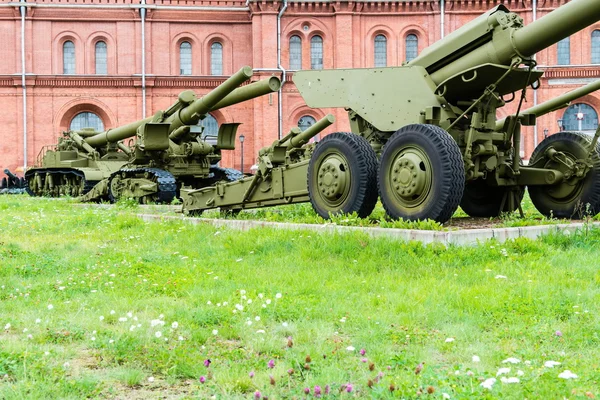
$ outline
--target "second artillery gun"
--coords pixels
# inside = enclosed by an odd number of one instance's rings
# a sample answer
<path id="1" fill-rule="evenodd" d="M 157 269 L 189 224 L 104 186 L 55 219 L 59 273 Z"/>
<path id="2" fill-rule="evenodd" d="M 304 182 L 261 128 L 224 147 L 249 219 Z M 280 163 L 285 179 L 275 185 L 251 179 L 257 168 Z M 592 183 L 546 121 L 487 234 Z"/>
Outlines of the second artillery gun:
<path id="1" fill-rule="evenodd" d="M 176 197 L 181 187 L 198 188 L 213 184 L 221 180 L 232 181 L 242 177 L 241 172 L 216 166 L 221 159 L 221 150 L 234 150 L 236 134 L 239 123 L 225 123 L 220 125 L 216 145 L 210 143 L 192 128 L 210 112 L 258 97 L 279 90 L 280 80 L 274 77 L 239 87 L 252 77 L 252 67 L 245 66 L 209 93 L 198 99 L 193 91 L 181 91 L 176 102 L 166 110 L 156 112 L 154 116 L 103 132 L 79 131 L 64 132 L 64 137 L 56 148 L 46 151 L 39 166 L 28 170 L 26 174 L 30 195 L 60 195 L 65 194 L 80 196 L 85 201 L 126 198 L 134 198 L 143 203 L 152 202 L 168 203 Z M 121 142 L 129 138 L 136 138 L 133 146 L 129 147 Z"/>
<path id="2" fill-rule="evenodd" d="M 352 133 L 340 132 L 326 136 L 314 149 L 282 143 L 261 150 L 259 176 L 232 183 L 221 183 L 209 188 L 182 191 L 185 211 L 198 212 L 220 205 L 233 210 L 310 200 L 317 213 L 327 219 L 331 213 L 354 213 L 363 218 L 371 213 L 379 196 L 388 215 L 394 219 L 447 221 L 460 205 L 469 216 L 492 217 L 519 208 L 526 186 L 536 208 L 546 216 L 569 218 L 598 213 L 600 209 L 600 148 L 598 144 L 599 129 L 593 138 L 577 132 L 561 132 L 542 141 L 532 154 L 529 165 L 523 165 L 520 157 L 521 127 L 535 125 L 536 117 L 571 100 L 569 95 L 526 112 L 521 111 L 527 88 L 537 89 L 543 71 L 536 69 L 535 53 L 600 20 L 600 0 L 574 0 L 527 26 L 518 15 L 499 5 L 423 51 L 421 55 L 402 67 L 299 71 L 294 74 L 294 82 L 309 107 L 346 108 Z M 512 101 L 518 102 L 516 115 L 497 121 L 497 110 Z M 577 92 L 577 97 L 598 87 L 592 86 Z M 303 177 L 307 183 L 299 185 L 298 180 Z"/>

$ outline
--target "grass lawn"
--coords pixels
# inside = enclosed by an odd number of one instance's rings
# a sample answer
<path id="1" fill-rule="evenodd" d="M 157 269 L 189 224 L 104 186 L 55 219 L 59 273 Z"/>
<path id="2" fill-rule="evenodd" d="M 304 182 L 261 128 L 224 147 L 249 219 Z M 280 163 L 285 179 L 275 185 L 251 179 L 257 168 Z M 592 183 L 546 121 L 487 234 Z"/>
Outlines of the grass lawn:
<path id="1" fill-rule="evenodd" d="M 321 234 L 260 228 L 245 232 L 172 222 L 146 223 L 134 217 L 135 209 L 74 207 L 65 200 L 34 199 L 24 196 L 0 196 L 0 399 L 97 398 L 145 399 L 150 398 L 312 398 L 319 394 L 325 398 L 444 398 L 585 399 L 600 396 L 600 230 L 548 236 L 537 241 L 519 240 L 501 244 L 490 242 L 474 247 L 443 247 L 376 239 L 360 234 Z"/>

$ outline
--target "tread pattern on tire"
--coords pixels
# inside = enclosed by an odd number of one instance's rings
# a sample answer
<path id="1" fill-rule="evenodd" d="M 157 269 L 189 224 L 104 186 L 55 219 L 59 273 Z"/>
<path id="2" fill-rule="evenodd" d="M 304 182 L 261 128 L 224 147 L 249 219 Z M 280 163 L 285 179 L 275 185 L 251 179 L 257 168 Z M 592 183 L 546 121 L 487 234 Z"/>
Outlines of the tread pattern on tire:
<path id="1" fill-rule="evenodd" d="M 584 208 L 587 203 L 591 206 L 589 212 L 594 215 L 600 212 L 600 140 L 596 146 L 595 152 L 592 156 L 592 170 L 587 174 L 595 174 L 595 178 L 591 185 L 586 192 L 582 194 L 582 201 Z M 534 163 L 537 157 L 543 157 L 542 151 L 545 151 L 548 146 L 553 143 L 562 139 L 571 140 L 579 144 L 583 147 L 589 147 L 591 144 L 591 138 L 587 135 L 580 132 L 568 131 L 562 131 L 550 136 L 542 141 L 535 149 L 530 158 L 530 163 Z M 579 210 L 575 209 L 567 212 L 562 212 L 555 210 L 544 210 L 545 206 L 536 202 L 534 199 L 535 196 L 530 196 L 534 205 L 539 212 L 546 215 L 561 218 L 572 218 L 573 216 L 584 217 L 581 213 L 586 214 L 585 209 Z"/>
<path id="2" fill-rule="evenodd" d="M 328 135 L 318 143 L 312 157 L 318 156 L 319 149 L 329 142 L 337 140 L 346 144 L 352 149 L 352 154 L 356 159 L 356 163 L 355 167 L 359 168 L 358 174 L 365 177 L 363 184 L 359 185 L 355 200 L 347 210 L 341 211 L 345 213 L 351 213 L 356 212 L 360 218 L 365 218 L 369 216 L 373 210 L 377 202 L 378 196 L 376 175 L 377 177 L 378 160 L 375 152 L 365 138 L 349 132 L 336 132 Z M 311 178 L 313 170 L 312 162 L 309 166 L 307 177 L 307 187 L 311 189 Z M 310 200 L 314 210 L 324 218 L 329 218 L 329 216 L 325 216 L 320 213 L 316 204 L 311 195 Z"/>
<path id="3" fill-rule="evenodd" d="M 450 219 L 458 207 L 463 195 L 465 183 L 465 174 L 463 158 L 459 146 L 448 132 L 438 126 L 425 124 L 411 124 L 402 128 L 392 135 L 384 147 L 382 154 L 382 160 L 387 148 L 393 144 L 393 139 L 409 131 L 420 134 L 429 139 L 435 148 L 438 149 L 438 155 L 443 167 L 439 174 L 442 177 L 434 176 L 432 181 L 442 178 L 441 187 L 438 199 L 425 219 L 429 218 L 438 222 L 443 223 Z M 402 218 L 403 216 L 395 212 L 390 205 L 386 204 L 381 193 L 381 187 L 379 187 L 379 193 L 385 210 L 388 215 L 393 218 Z"/>

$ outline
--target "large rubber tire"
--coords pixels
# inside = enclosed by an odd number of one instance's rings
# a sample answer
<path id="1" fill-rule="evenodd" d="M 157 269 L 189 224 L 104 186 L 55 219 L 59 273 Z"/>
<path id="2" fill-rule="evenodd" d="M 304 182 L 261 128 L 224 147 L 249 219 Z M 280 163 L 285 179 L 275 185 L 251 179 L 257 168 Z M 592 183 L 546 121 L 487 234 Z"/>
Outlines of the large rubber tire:
<path id="1" fill-rule="evenodd" d="M 309 163 L 307 178 L 308 190 L 311 203 L 315 212 L 325 219 L 329 219 L 331 214 L 349 214 L 355 212 L 360 218 L 364 218 L 371 214 L 376 204 L 378 195 L 376 178 L 377 174 L 377 155 L 366 139 L 351 133 L 337 132 L 327 136 L 318 143 Z"/>
<path id="2" fill-rule="evenodd" d="M 456 210 L 463 196 L 465 181 L 464 165 L 460 148 L 448 132 L 437 126 L 422 124 L 413 124 L 402 128 L 392 135 L 383 148 L 378 175 L 379 194 L 385 210 L 392 219 L 403 219 L 413 221 L 430 219 L 442 223 L 448 221 Z"/>
<path id="3" fill-rule="evenodd" d="M 548 217 L 567 218 L 579 218 L 596 215 L 600 210 L 600 142 L 592 155 L 592 168 L 583 179 L 571 182 L 566 182 L 553 186 L 533 185 L 528 187 L 529 194 L 534 205 L 539 212 Z M 547 149 L 551 147 L 558 151 L 562 152 L 572 161 L 585 158 L 591 143 L 591 138 L 583 133 L 575 132 L 560 132 L 543 140 L 533 152 L 530 159 L 530 165 L 536 164 L 536 166 L 566 171 L 566 167 L 547 158 L 545 154 Z M 544 162 L 539 161 L 544 158 Z"/>
<path id="4" fill-rule="evenodd" d="M 499 186 L 490 186 L 483 179 L 479 179 L 466 184 L 460 205 L 464 212 L 473 217 L 479 217 L 488 218 L 497 217 L 502 213 L 509 213 L 517 210 L 524 196 L 524 186 L 513 187 Z M 511 190 L 515 191 L 517 201 L 512 204 L 506 199 L 505 201 L 505 196 Z M 501 205 L 504 200 L 504 206 Z"/>

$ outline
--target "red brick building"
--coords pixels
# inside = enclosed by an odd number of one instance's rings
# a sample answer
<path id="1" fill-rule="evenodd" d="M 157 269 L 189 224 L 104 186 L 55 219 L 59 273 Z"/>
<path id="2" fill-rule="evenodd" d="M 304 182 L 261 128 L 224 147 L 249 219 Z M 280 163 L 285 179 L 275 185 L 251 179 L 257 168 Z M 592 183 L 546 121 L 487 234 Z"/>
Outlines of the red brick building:
<path id="1" fill-rule="evenodd" d="M 330 1 L 290 1 L 190 0 L 35 0 L 19 3 L 0 0 L 0 97 L 2 137 L 0 144 L 0 168 L 15 168 L 33 164 L 41 148 L 54 143 L 61 130 L 89 125 L 110 128 L 136 120 L 170 106 L 180 91 L 188 88 L 204 94 L 242 66 L 249 65 L 256 69 L 256 80 L 280 73 L 279 67 L 286 70 L 280 111 L 278 93 L 215 112 L 207 123 L 242 122 L 239 132 L 245 136 L 244 163 L 247 171 L 259 149 L 278 137 L 280 126 L 284 134 L 296 124 L 306 125 L 332 111 L 338 120 L 328 132 L 349 130 L 345 110 L 313 110 L 306 106 L 291 81 L 294 69 L 325 68 L 352 68 L 399 65 L 442 37 L 499 3 L 520 14 L 529 23 L 563 4 L 568 0 L 462 0 Z M 536 96 L 529 90 L 527 108 L 600 77 L 600 27 L 599 23 L 538 54 L 538 64 L 547 71 Z M 544 135 L 558 131 L 557 120 L 562 119 L 567 128 L 595 129 L 600 108 L 600 95 L 593 94 L 582 99 L 566 115 L 564 110 L 552 113 L 540 119 L 537 127 L 525 130 L 523 154 L 527 157 Z M 241 148 L 225 154 L 223 165 L 240 168 Z M 579 122 L 575 117 L 579 110 L 585 118 Z M 502 116 L 514 110 L 507 107 Z M 278 61 L 278 37 L 281 51 Z"/>

